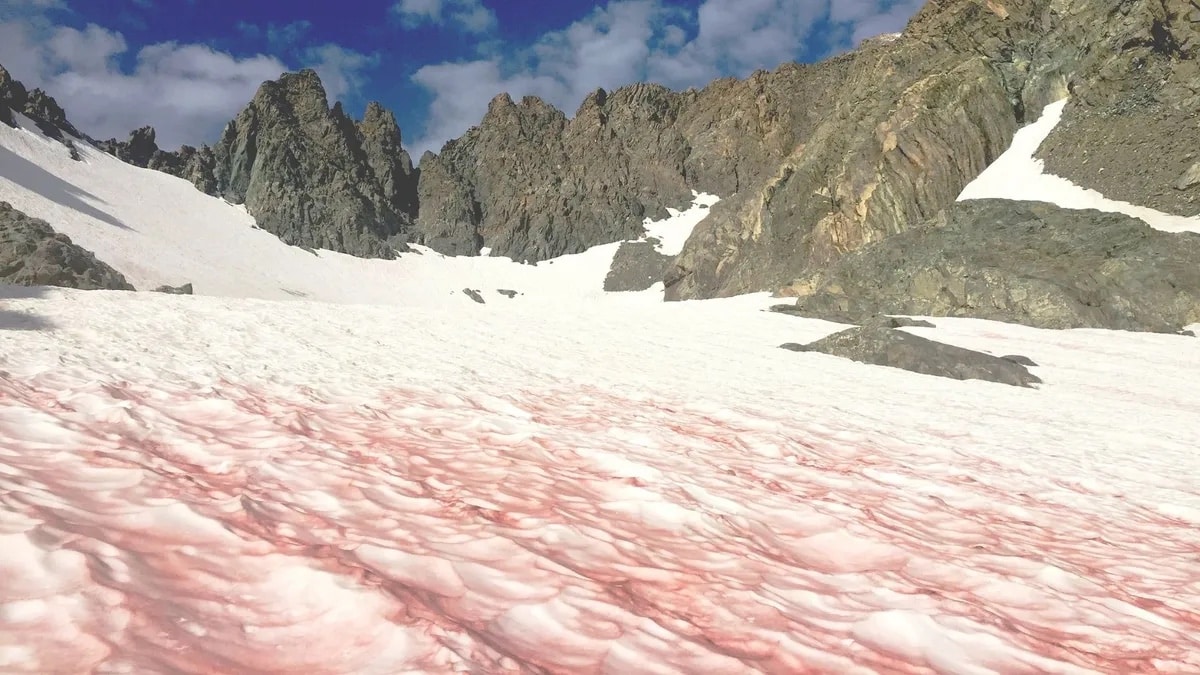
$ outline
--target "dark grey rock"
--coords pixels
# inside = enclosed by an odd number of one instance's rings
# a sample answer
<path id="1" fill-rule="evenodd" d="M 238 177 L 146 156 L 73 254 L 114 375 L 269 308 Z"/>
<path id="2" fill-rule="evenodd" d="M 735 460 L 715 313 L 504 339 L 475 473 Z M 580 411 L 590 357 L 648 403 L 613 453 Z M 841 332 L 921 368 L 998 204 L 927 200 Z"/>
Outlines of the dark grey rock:
<path id="1" fill-rule="evenodd" d="M 836 321 L 862 323 L 879 314 L 970 317 L 1018 323 L 1043 328 L 1101 328 L 1173 333 L 1200 320 L 1200 235 L 1189 233 L 1174 234 L 1154 230 L 1139 220 L 1124 215 L 1087 210 L 1069 210 L 1045 203 L 996 200 L 958 202 L 921 228 L 899 233 L 839 259 L 827 268 L 798 279 L 785 291 L 798 297 L 793 313 Z"/>
<path id="2" fill-rule="evenodd" d="M 98 143 L 97 147 L 125 162 L 146 169 L 156 154 L 160 152 L 156 142 L 156 132 L 153 127 L 146 126 L 133 131 L 127 141 L 119 141 L 112 139 Z"/>
<path id="3" fill-rule="evenodd" d="M 1196 331 L 1191 330 L 1183 330 L 1179 332 L 1179 335 L 1189 337 L 1193 337 L 1193 338 L 1197 337 Z"/>
<path id="4" fill-rule="evenodd" d="M 193 286 L 190 282 L 179 286 L 162 285 L 154 289 L 155 292 L 177 295 L 193 295 Z"/>
<path id="5" fill-rule="evenodd" d="M 498 289 L 497 292 L 502 295 L 511 299 L 516 297 L 518 295 L 518 291 L 507 289 Z"/>
<path id="6" fill-rule="evenodd" d="M 807 345 L 786 344 L 782 347 L 799 352 L 817 352 L 849 359 L 862 363 L 902 369 L 917 373 L 961 380 L 975 379 L 1017 386 L 1026 387 L 1042 382 L 1022 365 L 1006 359 L 930 340 L 899 330 L 876 326 L 851 328 Z"/>
<path id="7" fill-rule="evenodd" d="M 126 141 L 109 140 L 95 143 L 97 147 L 130 164 L 166 173 L 189 181 L 204 193 L 216 196 L 217 190 L 215 154 L 207 144 L 198 149 L 184 144 L 178 151 L 170 152 L 163 151 L 157 146 L 155 130 L 151 127 L 144 127 L 131 133 L 130 138 Z"/>
<path id="8" fill-rule="evenodd" d="M 485 301 L 480 291 L 473 289 L 468 288 L 464 288 L 462 292 L 476 302 L 480 304 L 485 304 Z"/>
<path id="9" fill-rule="evenodd" d="M 90 290 L 100 289 L 119 290 L 135 290 L 121 274 L 96 258 L 94 254 L 76 245 L 65 235 L 57 233 L 45 221 L 29 217 L 5 202 L 0 202 L 0 282 L 24 286 L 56 286 Z"/>
<path id="10" fill-rule="evenodd" d="M 673 259 L 661 253 L 653 241 L 624 242 L 618 248 L 614 256 L 609 272 L 604 281 L 604 290 L 610 292 L 630 292 L 646 290 L 662 280 L 664 274 Z"/>
<path id="11" fill-rule="evenodd" d="M 67 118 L 64 111 L 55 99 L 40 89 L 27 90 L 22 83 L 14 79 L 8 71 L 0 65 L 0 122 L 15 127 L 17 122 L 12 112 L 19 112 L 31 119 L 46 136 L 67 143 L 73 137 L 87 139 Z"/>
<path id="12" fill-rule="evenodd" d="M 1002 359 L 1010 361 L 1019 365 L 1030 367 L 1036 367 L 1039 365 L 1028 357 L 1021 355 L 1006 355 L 1001 357 Z"/>
<path id="13" fill-rule="evenodd" d="M 248 106 L 226 128 L 214 151 L 217 193 L 234 203 L 244 203 L 261 228 L 273 233 L 289 244 L 327 249 L 364 257 L 393 258 L 396 247 L 388 242 L 408 229 L 416 212 L 410 211 L 416 177 L 406 153 L 400 148 L 400 134 L 391 115 L 374 104 L 361 124 L 349 119 L 338 102 L 330 109 L 323 85 L 313 70 L 284 74 L 278 81 L 264 83 Z"/>

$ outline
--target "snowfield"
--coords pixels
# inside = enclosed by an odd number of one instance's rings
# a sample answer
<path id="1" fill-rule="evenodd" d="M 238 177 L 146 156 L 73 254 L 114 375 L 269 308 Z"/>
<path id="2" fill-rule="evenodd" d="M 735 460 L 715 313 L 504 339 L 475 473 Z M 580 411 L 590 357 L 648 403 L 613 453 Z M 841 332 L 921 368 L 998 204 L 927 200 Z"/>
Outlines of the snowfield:
<path id="1" fill-rule="evenodd" d="M 762 294 L 722 300 L 663 304 L 660 289 L 623 295 L 599 292 L 616 244 L 531 267 L 496 258 L 448 259 L 428 251 L 396 261 L 368 261 L 283 247 L 242 212 L 167 176 L 132 168 L 86 148 L 80 164 L 37 134 L 0 127 L 0 199 L 48 221 L 144 287 L 192 281 L 198 296 L 0 287 L 0 665 L 2 673 L 662 673 L 1200 673 L 1200 339 L 1094 330 L 1048 331 L 984 321 L 939 318 L 917 334 L 972 349 L 1031 357 L 1044 384 L 1036 389 L 947 380 L 777 348 L 824 337 L 841 326 L 762 311 L 776 301 Z M 647 227 L 667 251 L 679 246 L 714 198 L 698 194 L 697 207 Z M 486 305 L 469 300 L 462 288 L 480 289 Z"/>

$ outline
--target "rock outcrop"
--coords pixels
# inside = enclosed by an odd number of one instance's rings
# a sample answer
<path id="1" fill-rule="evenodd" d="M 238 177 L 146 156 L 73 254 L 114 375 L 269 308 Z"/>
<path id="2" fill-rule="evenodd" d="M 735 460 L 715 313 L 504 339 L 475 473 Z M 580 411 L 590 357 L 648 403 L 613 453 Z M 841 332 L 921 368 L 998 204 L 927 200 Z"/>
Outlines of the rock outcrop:
<path id="1" fill-rule="evenodd" d="M 819 67 L 788 64 L 771 73 L 759 72 L 745 80 L 721 79 L 699 91 L 674 92 L 653 84 L 637 84 L 609 92 L 600 89 L 587 98 L 572 118 L 533 96 L 515 102 L 505 94 L 494 98 L 481 124 L 445 146 L 439 155 L 427 154 L 421 161 L 419 233 L 422 242 L 444 253 L 473 255 L 485 247 L 494 255 L 535 262 L 604 243 L 639 238 L 644 217 L 665 218 L 665 207 L 682 208 L 691 202 L 691 190 L 727 195 L 760 183 L 819 121 L 825 96 L 841 77 L 850 59 L 841 57 Z"/>
<path id="2" fill-rule="evenodd" d="M 774 288 L 862 246 L 909 228 L 949 205 L 965 185 L 1008 145 L 1016 128 L 1049 103 L 1070 94 L 1089 109 L 1111 111 L 1152 101 L 1195 118 L 1197 77 L 1195 43 L 1190 0 L 1083 1 L 1064 3 L 1041 0 L 930 0 L 896 41 L 871 43 L 858 50 L 842 86 L 831 92 L 818 129 L 799 138 L 794 151 L 768 180 L 722 202 L 697 229 L 667 279 L 669 299 L 718 296 Z M 1178 159 L 1196 146 L 1179 142 L 1175 133 L 1161 133 L 1152 153 L 1172 158 L 1150 183 L 1128 181 L 1129 189 L 1112 193 L 1130 201 L 1153 204 L 1152 193 L 1166 191 L 1182 169 Z M 1080 148 L 1103 144 L 1101 131 L 1067 137 Z M 1175 196 L 1159 205 L 1179 205 L 1183 197 Z M 1124 171 L 1126 177 L 1138 173 L 1135 166 Z"/>
<path id="3" fill-rule="evenodd" d="M 1039 153 L 1049 171 L 1111 197 L 1182 215 L 1200 215 L 1200 179 L 1189 185 L 1181 178 L 1200 157 L 1200 72 L 1200 0 L 1145 0 L 1110 4 L 1104 13 L 1096 12 L 1091 2 L 1066 10 L 1079 15 L 1079 21 L 1097 21 L 1086 36 L 1078 75 L 1073 81 L 1073 97 L 1060 124 L 1044 142 Z"/>
<path id="4" fill-rule="evenodd" d="M 373 105 L 362 123 L 357 123 L 344 112 L 339 102 L 330 108 L 322 83 L 314 71 L 304 70 L 264 84 L 247 107 L 226 128 L 214 150 L 217 193 L 234 203 L 244 203 L 261 228 L 275 234 L 288 244 L 333 250 L 364 257 L 392 258 L 395 238 L 408 230 L 415 214 L 412 198 L 417 177 L 405 152 L 401 148 L 400 132 L 391 114 Z"/>
<path id="5" fill-rule="evenodd" d="M 788 312 L 858 325 L 880 315 L 950 316 L 989 319 L 1047 328 L 1102 328 L 1173 333 L 1200 321 L 1200 234 L 1158 232 L 1139 220 L 1120 214 L 1065 209 L 1046 203 L 982 200 L 958 202 L 931 222 L 867 246 L 791 284 L 783 291 L 798 298 Z"/>
<path id="6" fill-rule="evenodd" d="M 40 89 L 27 90 L 23 84 L 13 78 L 7 70 L 0 66 L 0 122 L 14 127 L 17 123 L 13 113 L 20 113 L 31 119 L 46 136 L 63 142 L 71 148 L 71 136 L 86 140 L 87 136 L 80 132 L 67 118 L 65 112 L 55 99 Z"/>
<path id="7" fill-rule="evenodd" d="M 878 326 L 855 328 L 840 332 L 807 345 L 787 344 L 781 346 L 791 351 L 824 353 L 862 363 L 902 369 L 916 373 L 960 380 L 975 379 L 1021 387 L 1027 387 L 1043 382 L 1018 361 L 1021 357 L 999 357 L 931 340 L 900 330 Z"/>
<path id="8" fill-rule="evenodd" d="M 156 141 L 156 133 L 153 127 L 143 127 L 132 132 L 127 141 L 112 139 L 94 143 L 97 147 L 132 165 L 159 171 L 185 179 L 207 194 L 217 195 L 215 154 L 207 144 L 198 148 L 184 144 L 178 151 L 167 152 L 159 148 Z"/>
<path id="9" fill-rule="evenodd" d="M 624 242 L 618 247 L 603 285 L 604 290 L 608 292 L 630 292 L 647 290 L 661 281 L 672 260 L 658 250 L 656 241 Z"/>
<path id="10" fill-rule="evenodd" d="M 56 286 L 90 290 L 100 289 L 119 290 L 134 290 L 121 273 L 96 258 L 94 254 L 76 245 L 65 235 L 56 233 L 46 221 L 29 217 L 5 202 L 0 202 L 0 282 L 25 286 Z"/>

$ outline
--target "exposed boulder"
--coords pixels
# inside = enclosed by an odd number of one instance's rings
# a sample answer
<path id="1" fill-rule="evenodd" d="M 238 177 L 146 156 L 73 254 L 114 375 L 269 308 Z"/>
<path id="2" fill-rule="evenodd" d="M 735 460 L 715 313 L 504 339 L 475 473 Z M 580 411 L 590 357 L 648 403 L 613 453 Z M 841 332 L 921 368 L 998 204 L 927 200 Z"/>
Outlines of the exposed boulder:
<path id="1" fill-rule="evenodd" d="M 90 290 L 99 289 L 122 290 L 134 290 L 121 273 L 96 258 L 94 254 L 76 245 L 65 235 L 56 233 L 45 221 L 29 217 L 5 202 L 0 202 L 0 282 L 25 286 L 56 286 Z"/>
<path id="2" fill-rule="evenodd" d="M 480 291 L 476 289 L 465 288 L 461 291 L 470 298 L 477 303 L 481 304 L 485 304 L 485 301 Z"/>
<path id="3" fill-rule="evenodd" d="M 851 328 L 807 345 L 785 344 L 783 348 L 800 352 L 817 352 L 849 359 L 862 363 L 902 369 L 921 374 L 961 380 L 975 379 L 1023 387 L 1041 383 L 1041 379 L 1029 372 L 1025 366 L 1008 358 L 1003 358 L 930 340 L 899 330 L 879 326 Z"/>
<path id="4" fill-rule="evenodd" d="M 958 202 L 933 221 L 866 247 L 795 281 L 783 291 L 798 298 L 793 313 L 848 323 L 861 323 L 879 314 L 970 317 L 1018 323 L 1043 328 L 1102 328 L 1173 333 L 1200 320 L 1200 234 L 1159 232 L 1138 220 L 1121 214 L 1064 209 L 1051 204 L 988 199 Z"/>
<path id="5" fill-rule="evenodd" d="M 1182 191 L 1197 187 L 1200 187 L 1200 161 L 1197 161 L 1181 174 L 1174 186 L 1176 189 Z"/>
<path id="6" fill-rule="evenodd" d="M 609 272 L 604 281 L 604 290 L 608 292 L 622 292 L 643 291 L 660 282 L 672 259 L 658 250 L 656 241 L 623 242 L 616 251 Z"/>
<path id="7" fill-rule="evenodd" d="M 175 295 L 194 295 L 193 286 L 191 283 L 186 283 L 179 286 L 162 285 L 154 289 L 154 292 Z"/>
<path id="8" fill-rule="evenodd" d="M 395 237 L 408 229 L 415 213 L 409 210 L 416 178 L 392 118 L 374 105 L 361 125 L 348 117 L 339 103 L 330 108 L 323 85 L 314 71 L 306 69 L 263 84 L 249 105 L 226 128 L 214 151 L 217 192 L 234 203 L 244 203 L 261 228 L 275 234 L 288 244 L 328 249 L 364 257 L 393 258 Z"/>

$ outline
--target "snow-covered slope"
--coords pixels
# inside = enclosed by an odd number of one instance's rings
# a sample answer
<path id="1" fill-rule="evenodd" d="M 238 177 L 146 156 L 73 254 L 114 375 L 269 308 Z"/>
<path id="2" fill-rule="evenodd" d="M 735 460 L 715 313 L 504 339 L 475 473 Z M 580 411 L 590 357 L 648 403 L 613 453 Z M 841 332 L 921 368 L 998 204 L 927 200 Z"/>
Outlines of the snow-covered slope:
<path id="1" fill-rule="evenodd" d="M 0 672 L 7 673 L 901 673 L 1200 673 L 1200 386 L 1200 339 L 1102 331 L 1047 331 L 973 320 L 939 319 L 921 335 L 970 348 L 1031 357 L 1044 384 L 1036 390 L 940 379 L 776 348 L 823 337 L 839 326 L 761 311 L 773 301 L 764 295 L 664 305 L 660 293 L 601 294 L 615 244 L 530 267 L 495 258 L 448 259 L 428 251 L 396 261 L 366 261 L 284 247 L 240 211 L 167 176 L 130 167 L 86 148 L 80 164 L 34 133 L 0 127 L 0 198 L 53 224 L 145 287 L 191 281 L 202 296 L 0 288 Z M 647 229 L 674 251 L 714 198 L 698 194 L 698 207 Z M 488 304 L 473 303 L 461 289 L 480 289 Z M 1041 180 L 1014 162 L 1020 181 Z"/>
<path id="2" fill-rule="evenodd" d="M 158 286 L 192 283 L 196 294 L 283 300 L 302 298 L 338 303 L 421 305 L 472 304 L 462 288 L 480 289 L 488 299 L 497 298 L 496 289 L 517 290 L 519 301 L 538 300 L 561 301 L 602 295 L 603 280 L 618 244 L 607 245 L 533 266 L 517 264 L 506 258 L 448 258 L 423 247 L 397 261 L 365 260 L 329 251 L 312 252 L 282 244 L 275 236 L 258 229 L 244 209 L 204 194 L 182 179 L 129 165 L 83 143 L 78 144 L 83 161 L 73 161 L 64 145 L 41 135 L 30 121 L 20 130 L 0 125 L 0 199 L 35 217 L 39 217 L 123 273 L 136 288 L 148 290 Z M 696 206 L 660 223 L 648 223 L 652 233 L 676 253 L 716 197 L 697 194 Z"/>

